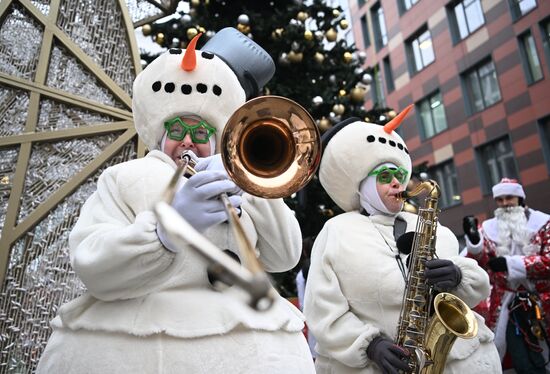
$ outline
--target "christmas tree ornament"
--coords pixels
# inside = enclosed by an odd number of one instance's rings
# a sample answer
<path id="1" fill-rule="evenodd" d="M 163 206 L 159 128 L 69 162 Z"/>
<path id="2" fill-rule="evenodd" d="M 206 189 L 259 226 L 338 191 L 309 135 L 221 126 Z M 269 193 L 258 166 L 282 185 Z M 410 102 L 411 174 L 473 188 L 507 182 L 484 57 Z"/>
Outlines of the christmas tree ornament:
<path id="1" fill-rule="evenodd" d="M 237 22 L 240 24 L 245 25 L 249 25 L 250 20 L 248 15 L 244 14 L 240 14 L 237 20 Z"/>
<path id="2" fill-rule="evenodd" d="M 336 83 L 336 76 L 333 74 L 329 76 L 329 81 L 332 83 Z"/>
<path id="3" fill-rule="evenodd" d="M 296 19 L 292 18 L 294 19 L 292 19 L 289 21 L 289 25 L 294 26 L 298 26 L 302 23 Z"/>
<path id="4" fill-rule="evenodd" d="M 336 115 L 342 115 L 345 111 L 345 106 L 343 104 L 339 103 L 333 106 L 332 110 L 335 114 Z"/>
<path id="5" fill-rule="evenodd" d="M 191 22 L 192 21 L 192 17 L 188 14 L 184 14 L 181 18 L 181 23 L 184 25 Z"/>
<path id="6" fill-rule="evenodd" d="M 293 63 L 298 63 L 302 61 L 303 59 L 303 53 L 301 52 L 290 51 L 288 54 L 288 60 Z"/>
<path id="7" fill-rule="evenodd" d="M 164 41 L 165 41 L 165 37 L 163 33 L 158 33 L 156 36 L 155 40 L 159 45 L 163 45 Z"/>
<path id="8" fill-rule="evenodd" d="M 144 36 L 149 36 L 151 34 L 152 28 L 150 24 L 146 24 L 142 26 L 142 32 Z"/>
<path id="9" fill-rule="evenodd" d="M 330 42 L 332 42 L 336 41 L 338 33 L 337 32 L 334 28 L 330 28 L 325 34 L 326 39 Z"/>
<path id="10" fill-rule="evenodd" d="M 198 0 L 191 0 L 190 3 L 191 6 L 194 7 L 198 7 L 200 5 L 200 1 Z"/>
<path id="11" fill-rule="evenodd" d="M 303 22 L 308 18 L 308 14 L 306 12 L 300 11 L 297 15 L 297 17 L 296 17 L 299 21 Z"/>
<path id="12" fill-rule="evenodd" d="M 314 33 L 316 39 L 319 41 L 322 41 L 324 37 L 324 33 L 322 31 L 318 30 Z"/>
<path id="13" fill-rule="evenodd" d="M 250 26 L 248 25 L 240 24 L 240 22 L 237 26 L 237 29 L 244 34 L 246 34 L 250 32 Z"/>
<path id="14" fill-rule="evenodd" d="M 281 65 L 288 65 L 290 62 L 288 58 L 288 54 L 284 52 L 279 56 L 278 61 Z"/>
<path id="15" fill-rule="evenodd" d="M 335 8 L 336 9 L 333 9 L 332 13 L 334 17 L 339 17 L 341 13 L 340 10 L 339 10 Z"/>
<path id="16" fill-rule="evenodd" d="M 339 23 L 341 29 L 345 30 L 346 29 L 349 27 L 349 23 L 346 19 L 342 19 Z"/>
<path id="17" fill-rule="evenodd" d="M 315 96 L 312 100 L 313 105 L 318 106 L 323 103 L 323 98 L 320 96 Z"/>
<path id="18" fill-rule="evenodd" d="M 205 28 L 201 26 L 200 26 L 197 28 L 198 32 L 199 32 L 203 34 L 206 32 Z"/>
<path id="19" fill-rule="evenodd" d="M 364 101 L 364 99 L 366 91 L 364 88 L 360 87 L 354 87 L 350 92 L 350 98 L 353 102 L 360 103 Z"/>
<path id="20" fill-rule="evenodd" d="M 340 89 L 339 92 L 338 91 L 340 97 L 342 97 L 346 96 L 347 93 L 345 89 Z"/>
<path id="21" fill-rule="evenodd" d="M 346 51 L 343 56 L 343 59 L 345 63 L 350 63 L 352 61 L 353 57 L 352 53 L 351 53 L 348 51 Z"/>
<path id="22" fill-rule="evenodd" d="M 186 35 L 189 40 L 193 39 L 198 33 L 198 30 L 196 28 L 192 27 L 190 28 L 188 28 L 186 32 Z"/>
<path id="23" fill-rule="evenodd" d="M 175 37 L 173 39 L 172 37 L 171 47 L 176 48 L 178 48 L 180 44 L 180 39 Z"/>
<path id="24" fill-rule="evenodd" d="M 300 44 L 298 42 L 294 41 L 291 44 L 291 50 L 297 52 L 300 48 Z"/>
<path id="25" fill-rule="evenodd" d="M 173 22 L 171 26 L 174 31 L 176 31 L 179 27 L 178 23 L 175 22 L 174 24 Z"/>
<path id="26" fill-rule="evenodd" d="M 370 84 L 372 81 L 372 76 L 369 74 L 367 73 L 363 75 L 362 80 L 361 78 L 362 83 L 366 84 Z"/>
<path id="27" fill-rule="evenodd" d="M 387 112 L 387 115 L 389 119 L 391 119 L 395 118 L 395 117 L 397 114 L 395 110 L 391 110 Z"/>
<path id="28" fill-rule="evenodd" d="M 319 119 L 319 128 L 321 131 L 322 132 L 327 131 L 332 125 L 330 120 L 325 117 L 322 117 L 320 121 Z"/>
<path id="29" fill-rule="evenodd" d="M 354 70 L 354 74 L 358 76 L 359 76 L 364 73 L 364 70 L 360 67 L 356 67 Z"/>
<path id="30" fill-rule="evenodd" d="M 380 115 L 379 117 L 379 121 L 382 122 L 386 121 L 387 119 L 388 118 L 384 115 Z"/>
<path id="31" fill-rule="evenodd" d="M 215 34 L 215 32 L 211 30 L 208 30 L 205 35 L 207 35 L 205 36 L 209 39 L 212 38 Z"/>
<path id="32" fill-rule="evenodd" d="M 313 36 L 314 38 L 312 31 L 308 30 L 305 30 L 304 33 L 304 39 L 308 41 L 309 41 L 313 40 Z"/>
<path id="33" fill-rule="evenodd" d="M 358 58 L 360 63 L 363 64 L 366 60 L 366 56 L 367 58 L 366 52 L 362 51 L 361 50 L 358 54 Z"/>
<path id="34" fill-rule="evenodd" d="M 318 64 L 323 63 L 323 62 L 325 58 L 324 54 L 320 52 L 316 52 L 314 55 L 314 59 Z"/>

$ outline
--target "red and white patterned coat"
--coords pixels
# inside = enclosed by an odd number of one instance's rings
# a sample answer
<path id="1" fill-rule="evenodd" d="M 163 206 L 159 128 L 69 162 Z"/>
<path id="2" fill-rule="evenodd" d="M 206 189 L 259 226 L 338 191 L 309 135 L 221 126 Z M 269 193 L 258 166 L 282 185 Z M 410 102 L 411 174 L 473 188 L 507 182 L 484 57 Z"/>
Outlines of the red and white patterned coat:
<path id="1" fill-rule="evenodd" d="M 519 256 L 509 256 L 515 257 L 524 268 L 526 280 L 530 281 L 534 288 L 539 294 L 545 314 L 547 333 L 550 337 L 550 220 L 542 221 L 540 220 L 549 217 L 543 213 L 536 211 L 530 209 L 530 221 L 538 218 L 539 223 L 528 222 L 528 226 L 532 228 L 538 228 L 531 237 L 530 244 L 537 247 L 538 251 L 531 255 Z M 485 269 L 489 274 L 492 287 L 491 293 L 485 311 L 485 317 L 487 325 L 493 330 L 495 330 L 501 311 L 503 299 L 506 291 L 512 291 L 524 289 L 522 285 L 513 289 L 508 281 L 509 272 L 493 272 L 487 265 L 490 258 L 497 256 L 497 243 L 494 239 L 494 235 L 488 234 L 488 221 L 493 221 L 495 218 L 484 222 L 480 230 L 483 241 L 483 248 L 476 256 L 469 251 L 467 256 L 476 259 L 479 265 Z M 473 245 L 466 239 L 469 250 Z M 507 259 L 507 263 L 510 268 L 510 260 Z"/>

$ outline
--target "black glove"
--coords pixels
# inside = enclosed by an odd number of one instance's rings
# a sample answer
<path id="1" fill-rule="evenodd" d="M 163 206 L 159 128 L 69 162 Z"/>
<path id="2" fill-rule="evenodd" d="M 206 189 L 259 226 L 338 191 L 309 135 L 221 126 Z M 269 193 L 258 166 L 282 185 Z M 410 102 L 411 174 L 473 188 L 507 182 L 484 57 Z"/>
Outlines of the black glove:
<path id="1" fill-rule="evenodd" d="M 505 257 L 493 257 L 491 258 L 490 258 L 487 264 L 490 269 L 494 272 L 504 272 L 508 271 L 506 259 Z"/>
<path id="2" fill-rule="evenodd" d="M 463 219 L 463 229 L 465 234 L 468 238 L 472 244 L 478 244 L 480 240 L 480 235 L 478 229 L 477 230 L 478 225 L 478 221 L 476 217 L 469 215 L 470 216 L 465 216 Z"/>
<path id="3" fill-rule="evenodd" d="M 408 364 L 410 353 L 403 348 L 395 344 L 390 339 L 379 336 L 374 338 L 367 348 L 367 357 L 376 363 L 381 368 L 383 373 L 394 374 L 398 374 L 399 370 L 409 372 L 410 370 Z"/>
<path id="4" fill-rule="evenodd" d="M 457 287 L 460 282 L 462 277 L 460 269 L 450 260 L 440 259 L 433 259 L 426 262 L 425 267 L 426 265 L 425 274 L 426 280 L 429 285 L 433 285 L 437 291 L 448 291 Z"/>

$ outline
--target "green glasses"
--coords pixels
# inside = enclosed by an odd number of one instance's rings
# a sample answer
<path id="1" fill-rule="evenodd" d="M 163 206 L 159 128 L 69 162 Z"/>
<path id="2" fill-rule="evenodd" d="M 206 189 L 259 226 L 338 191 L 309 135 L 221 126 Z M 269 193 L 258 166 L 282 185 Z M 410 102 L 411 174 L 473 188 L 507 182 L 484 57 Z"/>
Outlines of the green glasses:
<path id="1" fill-rule="evenodd" d="M 167 137 L 173 140 L 180 141 L 184 139 L 187 133 L 189 133 L 193 142 L 203 144 L 208 142 L 210 138 L 216 131 L 216 129 L 203 120 L 194 125 L 190 125 L 184 122 L 179 116 L 164 123 L 164 126 L 167 132 Z"/>
<path id="2" fill-rule="evenodd" d="M 408 174 L 407 170 L 401 167 L 395 168 L 390 168 L 386 166 L 383 166 L 378 169 L 374 170 L 367 175 L 370 176 L 376 176 L 378 183 L 383 184 L 390 184 L 394 177 L 395 177 L 400 184 L 403 184 L 406 180 Z"/>

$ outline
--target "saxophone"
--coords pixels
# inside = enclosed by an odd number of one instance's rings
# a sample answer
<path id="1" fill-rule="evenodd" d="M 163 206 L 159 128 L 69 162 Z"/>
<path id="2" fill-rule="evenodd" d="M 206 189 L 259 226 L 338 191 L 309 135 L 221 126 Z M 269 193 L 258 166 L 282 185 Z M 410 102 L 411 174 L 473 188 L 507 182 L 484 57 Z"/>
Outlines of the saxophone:
<path id="1" fill-rule="evenodd" d="M 421 182 L 412 192 L 403 191 L 396 197 L 403 199 L 415 196 L 424 191 L 428 193 L 424 207 L 419 208 L 417 224 L 414 237 L 405 289 L 396 340 L 397 344 L 414 353 L 409 365 L 413 373 L 443 373 L 447 356 L 453 344 L 457 337 L 469 339 L 477 335 L 477 322 L 470 308 L 459 298 L 449 293 L 442 292 L 433 297 L 433 287 L 427 285 L 424 275 L 425 262 L 435 257 L 436 232 L 439 212 L 437 208 L 440 192 L 438 184 L 432 180 Z"/>

